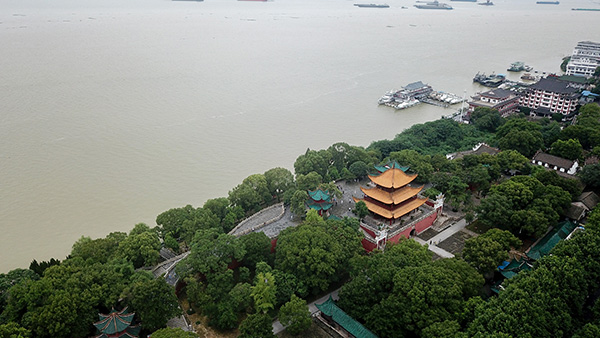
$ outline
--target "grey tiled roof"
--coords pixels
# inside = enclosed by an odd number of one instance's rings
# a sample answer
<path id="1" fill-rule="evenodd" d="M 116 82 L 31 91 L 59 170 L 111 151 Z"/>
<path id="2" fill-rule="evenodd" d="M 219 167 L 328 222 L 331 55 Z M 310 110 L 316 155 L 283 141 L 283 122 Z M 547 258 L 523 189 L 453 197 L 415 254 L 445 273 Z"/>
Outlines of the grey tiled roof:
<path id="1" fill-rule="evenodd" d="M 542 163 L 546 163 L 550 166 L 556 166 L 560 168 L 563 168 L 568 169 L 572 167 L 574 163 L 574 161 L 559 157 L 552 155 L 539 151 L 534 155 L 533 160 L 537 161 L 541 161 Z"/>
<path id="2" fill-rule="evenodd" d="M 567 82 L 562 81 L 552 78 L 542 78 L 541 80 L 529 88 L 536 90 L 541 90 L 555 93 L 559 93 L 570 94 L 578 92 L 578 89 L 569 87 Z"/>

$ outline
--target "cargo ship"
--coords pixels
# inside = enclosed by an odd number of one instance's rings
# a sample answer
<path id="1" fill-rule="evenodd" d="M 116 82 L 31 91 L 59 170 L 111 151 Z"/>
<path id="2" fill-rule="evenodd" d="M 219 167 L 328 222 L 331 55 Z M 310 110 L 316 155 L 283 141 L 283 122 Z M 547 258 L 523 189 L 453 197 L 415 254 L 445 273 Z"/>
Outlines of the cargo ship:
<path id="1" fill-rule="evenodd" d="M 451 0 L 449 1 L 462 2 L 477 2 L 477 0 Z"/>
<path id="2" fill-rule="evenodd" d="M 485 1 L 487 2 L 481 2 L 477 4 L 479 5 L 488 6 L 492 6 L 495 4 L 489 0 Z"/>
<path id="3" fill-rule="evenodd" d="M 436 0 L 435 0 L 431 2 L 426 2 L 414 5 L 414 7 L 415 7 L 419 9 L 434 9 L 451 10 L 454 8 L 445 3 L 441 3 Z"/>
<path id="4" fill-rule="evenodd" d="M 473 79 L 473 82 L 476 82 L 488 87 L 497 87 L 506 81 L 506 76 L 502 74 L 494 74 L 492 73 L 491 75 L 487 76 L 483 73 L 477 73 Z"/>
<path id="5" fill-rule="evenodd" d="M 386 4 L 355 4 L 353 5 L 362 8 L 389 8 L 390 6 Z"/>
<path id="6" fill-rule="evenodd" d="M 525 66 L 523 62 L 518 61 L 511 64 L 511 65 L 507 70 L 507 71 L 516 72 L 520 72 L 524 70 L 525 68 Z"/>
<path id="7" fill-rule="evenodd" d="M 577 11 L 600 11 L 600 8 L 573 8 L 570 10 Z"/>
<path id="8" fill-rule="evenodd" d="M 537 1 L 536 4 L 547 4 L 558 5 L 559 3 L 559 1 Z"/>

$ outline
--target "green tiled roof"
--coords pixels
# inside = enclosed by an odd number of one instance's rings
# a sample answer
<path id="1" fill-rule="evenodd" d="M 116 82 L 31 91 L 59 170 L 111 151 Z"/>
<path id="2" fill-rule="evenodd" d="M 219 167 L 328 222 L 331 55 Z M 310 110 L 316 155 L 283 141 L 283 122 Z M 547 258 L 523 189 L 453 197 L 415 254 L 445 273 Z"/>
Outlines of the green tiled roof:
<path id="1" fill-rule="evenodd" d="M 312 209 L 319 211 L 319 210 L 323 210 L 325 211 L 329 209 L 333 206 L 333 203 L 331 202 L 317 202 L 310 200 L 308 200 L 307 203 L 308 206 Z"/>
<path id="2" fill-rule="evenodd" d="M 140 327 L 130 327 L 132 321 L 135 313 L 128 313 L 127 307 L 119 312 L 113 309 L 109 315 L 99 314 L 99 322 L 94 323 L 94 325 L 101 334 L 97 337 L 101 338 L 109 336 L 114 337 L 136 337 L 140 330 Z"/>
<path id="3" fill-rule="evenodd" d="M 528 271 L 532 269 L 532 267 L 524 260 L 518 260 L 512 259 L 510 263 L 499 272 L 506 278 L 510 279 L 518 274 L 519 272 L 524 271 Z"/>
<path id="4" fill-rule="evenodd" d="M 330 201 L 331 199 L 331 197 L 328 191 L 324 191 L 320 189 L 318 189 L 314 191 L 308 191 L 309 196 L 312 200 L 317 201 Z"/>
<path id="5" fill-rule="evenodd" d="M 330 317 L 347 331 L 354 336 L 358 338 L 376 338 L 378 337 L 371 332 L 361 324 L 348 315 L 342 310 L 338 307 L 330 296 L 328 300 L 321 304 L 315 304 L 318 309 L 324 314 Z"/>
<path id="6" fill-rule="evenodd" d="M 407 166 L 401 166 L 398 162 L 394 160 L 395 161 L 390 161 L 385 164 L 380 165 L 376 165 L 374 166 L 375 168 L 378 172 L 382 173 L 389 169 L 393 169 L 394 168 L 402 170 L 404 172 L 405 172 L 410 168 Z"/>
<path id="7" fill-rule="evenodd" d="M 559 241 L 564 239 L 575 229 L 576 225 L 569 221 L 565 221 L 554 228 L 549 232 L 541 239 L 527 252 L 527 256 L 532 259 L 537 260 L 546 255 L 553 249 Z"/>

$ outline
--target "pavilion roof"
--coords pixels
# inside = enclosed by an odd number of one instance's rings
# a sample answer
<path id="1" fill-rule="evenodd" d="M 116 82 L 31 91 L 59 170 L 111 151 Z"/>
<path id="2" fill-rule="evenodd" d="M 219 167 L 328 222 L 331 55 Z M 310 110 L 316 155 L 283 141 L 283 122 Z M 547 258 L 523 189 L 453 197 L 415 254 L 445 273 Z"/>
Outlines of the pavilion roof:
<path id="1" fill-rule="evenodd" d="M 135 327 L 128 327 L 125 331 L 115 335 L 108 335 L 103 333 L 98 336 L 94 337 L 95 338 L 139 338 L 139 333 L 142 327 L 138 326 L 133 326 Z"/>
<path id="2" fill-rule="evenodd" d="M 366 195 L 376 200 L 386 204 L 399 204 L 405 201 L 418 194 L 423 188 L 423 186 L 417 187 L 404 186 L 404 187 L 394 191 L 395 192 L 388 192 L 380 189 L 374 188 L 369 189 L 361 187 L 361 191 Z"/>
<path id="3" fill-rule="evenodd" d="M 505 261 L 503 265 L 499 266 L 498 269 L 502 275 L 506 278 L 510 279 L 517 275 L 519 272 L 532 270 L 532 264 L 524 260 L 517 260 L 513 258 L 510 262 Z"/>
<path id="4" fill-rule="evenodd" d="M 406 203 L 402 204 L 391 210 L 389 210 L 379 205 L 374 203 L 367 200 L 362 200 L 370 211 L 387 219 L 397 219 L 405 215 L 419 207 L 424 204 L 427 200 L 427 198 L 416 198 Z M 362 199 L 354 198 L 354 201 L 357 202 Z"/>
<path id="5" fill-rule="evenodd" d="M 575 224 L 569 221 L 564 221 L 566 222 L 561 223 L 555 227 L 550 231 L 536 243 L 532 246 L 526 254 L 531 259 L 537 260 L 546 255 L 555 247 L 558 242 L 564 239 L 576 228 Z"/>
<path id="6" fill-rule="evenodd" d="M 405 172 L 410 168 L 407 166 L 401 166 L 397 161 L 393 160 L 381 165 L 376 165 L 374 166 L 376 170 L 380 173 L 382 173 L 388 170 L 389 169 L 394 169 L 392 168 L 403 170 L 401 171 Z"/>
<path id="7" fill-rule="evenodd" d="M 378 175 L 370 175 L 368 176 L 371 181 L 380 186 L 387 188 L 399 188 L 406 185 L 415 179 L 419 175 L 408 175 L 403 171 L 399 169 L 395 168 L 391 168 Z"/>
<path id="8" fill-rule="evenodd" d="M 366 338 L 377 338 L 377 336 L 375 335 L 357 321 L 355 320 L 338 307 L 330 296 L 327 301 L 320 304 L 315 304 L 318 309 L 324 314 L 330 317 L 337 323 L 347 331 L 355 337 Z"/>
<path id="9" fill-rule="evenodd" d="M 318 201 L 330 201 L 331 199 L 331 195 L 328 190 L 325 190 L 317 189 L 313 191 L 308 191 L 309 196 L 311 200 Z"/>
<path id="10" fill-rule="evenodd" d="M 128 313 L 127 306 L 119 312 L 113 309 L 108 315 L 103 314 L 99 314 L 100 321 L 93 324 L 98 330 L 100 332 L 104 334 L 111 335 L 125 331 L 130 326 L 133 319 L 135 313 Z"/>
<path id="11" fill-rule="evenodd" d="M 323 211 L 330 209 L 333 205 L 333 203 L 332 202 L 324 201 L 314 201 L 309 199 L 307 202 L 307 205 L 312 209 L 314 209 L 318 211 L 321 210 L 325 210 Z"/>

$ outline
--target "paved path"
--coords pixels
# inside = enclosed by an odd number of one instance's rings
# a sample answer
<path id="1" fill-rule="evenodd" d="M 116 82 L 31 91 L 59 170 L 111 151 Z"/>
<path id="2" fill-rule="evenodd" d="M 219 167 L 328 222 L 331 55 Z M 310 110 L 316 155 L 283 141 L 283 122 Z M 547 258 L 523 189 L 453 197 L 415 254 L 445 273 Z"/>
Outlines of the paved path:
<path id="1" fill-rule="evenodd" d="M 437 246 L 437 244 L 442 242 L 451 236 L 460 231 L 466 227 L 466 222 L 464 218 L 451 225 L 428 241 L 423 240 L 417 237 L 413 237 L 411 238 L 423 245 L 427 244 L 430 251 L 434 252 L 436 254 L 441 257 L 446 258 L 451 258 L 455 255 Z"/>
<path id="2" fill-rule="evenodd" d="M 297 226 L 301 221 L 301 219 L 297 217 L 294 217 L 291 211 L 289 206 L 286 205 L 284 215 L 280 219 L 272 223 L 254 231 L 255 232 L 264 232 L 269 238 L 273 238 L 277 237 L 282 230 L 289 227 Z"/>
<path id="3" fill-rule="evenodd" d="M 281 215 L 283 206 L 281 203 L 279 203 L 263 209 L 252 215 L 238 224 L 233 230 L 228 233 L 231 235 L 238 236 L 246 234 L 254 228 L 257 228 L 263 225 L 276 219 Z"/>
<path id="4" fill-rule="evenodd" d="M 309 304 L 308 305 L 308 306 L 311 316 L 318 311 L 318 310 L 315 304 L 318 303 L 322 303 L 326 301 L 329 297 L 330 295 L 334 300 L 338 300 L 339 298 L 338 294 L 340 289 L 339 288 L 327 294 Z M 273 322 L 273 334 L 277 334 L 285 329 L 278 319 Z"/>

